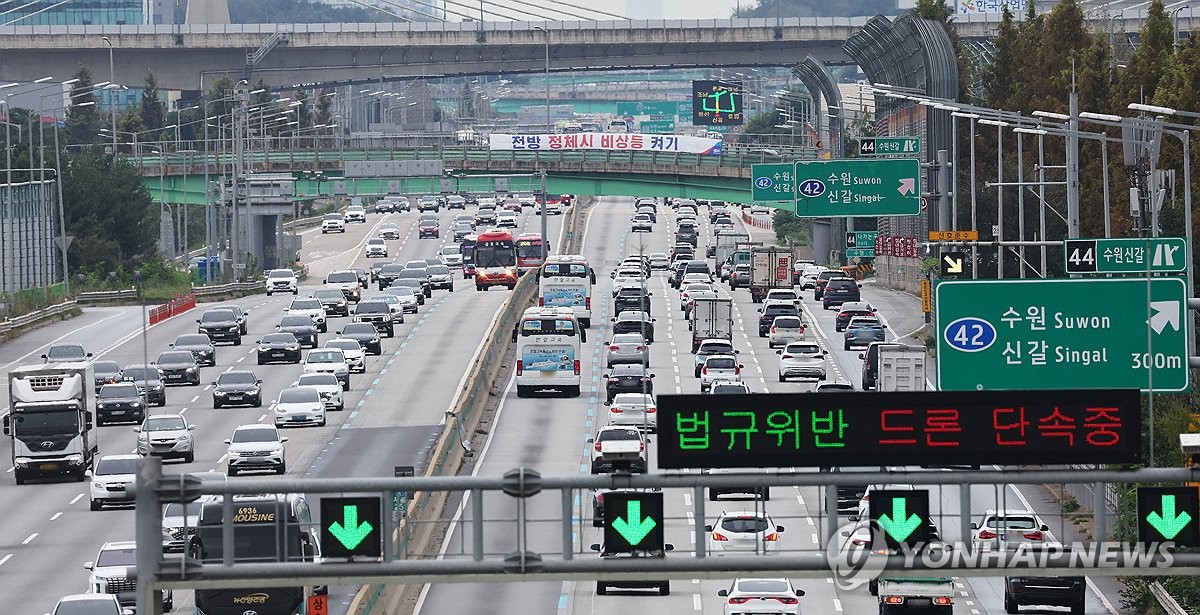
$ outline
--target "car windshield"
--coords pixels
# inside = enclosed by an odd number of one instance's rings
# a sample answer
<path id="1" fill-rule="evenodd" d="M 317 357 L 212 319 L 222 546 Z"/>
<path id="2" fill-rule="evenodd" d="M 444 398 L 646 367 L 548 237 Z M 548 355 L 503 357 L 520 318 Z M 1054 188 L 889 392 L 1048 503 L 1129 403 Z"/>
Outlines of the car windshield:
<path id="1" fill-rule="evenodd" d="M 119 366 L 116 362 L 110 361 L 100 361 L 93 364 L 94 372 L 98 375 L 104 374 L 107 375 L 115 374 L 120 372 Z M 176 346 L 181 345 L 177 339 Z M 203 336 L 205 339 L 207 342 L 207 336 Z"/>
<path id="2" fill-rule="evenodd" d="M 313 299 L 298 299 L 292 301 L 290 309 L 297 310 L 315 310 L 323 308 L 319 300 Z"/>
<path id="3" fill-rule="evenodd" d="M 790 344 L 785 347 L 784 352 L 787 354 L 816 354 L 820 352 L 819 347 L 815 344 Z"/>
<path id="4" fill-rule="evenodd" d="M 291 278 L 295 275 L 292 271 L 288 270 L 272 270 L 268 275 L 268 277 L 273 279 L 280 278 Z"/>
<path id="5" fill-rule="evenodd" d="M 737 533 L 761 532 L 767 530 L 770 526 L 764 518 L 747 516 L 743 517 L 727 517 L 721 522 L 721 527 L 727 531 Z"/>
<path id="6" fill-rule="evenodd" d="M 307 359 L 307 363 L 335 363 L 344 362 L 344 354 L 339 350 L 316 350 L 310 352 Z"/>
<path id="7" fill-rule="evenodd" d="M 389 307 L 385 302 L 378 300 L 372 300 L 370 301 L 364 301 L 358 304 L 356 311 L 357 314 L 384 313 L 391 311 Z"/>
<path id="8" fill-rule="evenodd" d="M 199 515 L 204 504 L 204 501 L 194 501 L 186 504 L 174 503 L 167 504 L 163 514 L 164 518 L 171 517 L 180 517 L 184 516 L 186 510 L 186 515 L 190 516 Z"/>
<path id="9" fill-rule="evenodd" d="M 731 383 L 726 383 L 724 384 L 714 385 L 711 390 L 712 394 L 738 394 L 747 393 L 746 388 L 743 384 Z"/>
<path id="10" fill-rule="evenodd" d="M 717 343 L 709 342 L 703 344 L 702 348 L 697 352 L 701 354 L 717 354 L 730 353 L 734 350 L 732 344 L 726 343 Z"/>
<path id="11" fill-rule="evenodd" d="M 265 335 L 262 339 L 262 344 L 293 344 L 297 343 L 296 337 L 290 333 L 276 333 Z"/>
<path id="12" fill-rule="evenodd" d="M 56 345 L 50 347 L 47 353 L 48 360 L 55 361 L 62 361 L 74 359 L 81 359 L 86 357 L 86 352 L 81 345 Z"/>
<path id="13" fill-rule="evenodd" d="M 337 283 L 358 282 L 358 277 L 356 273 L 352 271 L 343 271 L 330 273 L 327 279 L 327 283 Z"/>
<path id="14" fill-rule="evenodd" d="M 235 320 L 235 317 L 233 313 L 227 310 L 212 310 L 204 313 L 201 318 L 202 322 L 210 323 L 213 322 L 226 322 Z"/>
<path id="15" fill-rule="evenodd" d="M 341 334 L 346 336 L 351 335 L 368 335 L 372 337 L 376 336 L 376 331 L 373 325 L 366 323 L 349 323 L 344 326 Z"/>
<path id="16" fill-rule="evenodd" d="M 612 342 L 613 345 L 628 344 L 637 344 L 639 345 L 644 344 L 644 340 L 641 334 L 627 333 L 629 334 L 618 334 L 614 335 Z"/>
<path id="17" fill-rule="evenodd" d="M 399 274 L 401 278 L 414 279 L 419 279 L 429 277 L 425 268 L 418 269 L 414 268 L 406 268 Z"/>
<path id="18" fill-rule="evenodd" d="M 461 250 L 459 246 L 446 246 L 441 249 L 440 253 L 443 255 L 450 255 L 461 254 Z"/>
<path id="19" fill-rule="evenodd" d="M 252 373 L 248 372 L 227 372 L 218 377 L 218 384 L 255 384 L 257 380 L 256 376 Z"/>
<path id="20" fill-rule="evenodd" d="M 795 317 L 777 317 L 774 321 L 774 326 L 782 328 L 798 328 L 802 326 L 800 319 Z"/>
<path id="21" fill-rule="evenodd" d="M 252 428 L 235 430 L 233 437 L 231 442 L 236 443 L 263 442 L 278 442 L 278 436 L 276 431 L 271 428 L 256 427 Z"/>
<path id="22" fill-rule="evenodd" d="M 340 383 L 333 374 L 309 374 L 301 376 L 297 382 L 297 386 L 304 387 L 327 386 L 336 386 L 340 387 Z"/>
<path id="23" fill-rule="evenodd" d="M 881 326 L 880 322 L 877 318 L 861 317 L 856 317 L 851 320 L 849 327 L 852 328 L 877 328 Z"/>
<path id="24" fill-rule="evenodd" d="M 278 403 L 295 403 L 318 402 L 320 401 L 319 393 L 314 389 L 306 387 L 298 387 L 282 390 L 279 396 Z"/>
<path id="25" fill-rule="evenodd" d="M 128 398 L 138 396 L 138 391 L 136 385 L 130 384 L 112 384 L 103 386 L 98 397 L 105 399 Z"/>
<path id="26" fill-rule="evenodd" d="M 396 296 L 414 296 L 415 292 L 412 287 L 404 286 L 389 286 L 387 290 L 389 294 Z"/>
<path id="27" fill-rule="evenodd" d="M 344 301 L 344 295 L 340 290 L 332 289 L 327 289 L 323 290 L 319 290 L 313 293 L 314 298 L 321 300 L 340 301 Z"/>
<path id="28" fill-rule="evenodd" d="M 95 564 L 96 567 L 136 566 L 136 550 L 132 547 L 127 548 L 111 549 L 102 549 Z"/>
<path id="29" fill-rule="evenodd" d="M 738 581 L 737 586 L 738 591 L 749 593 L 789 593 L 788 582 L 781 580 L 755 579 L 753 580 L 744 580 Z"/>
<path id="30" fill-rule="evenodd" d="M 144 381 L 148 379 L 152 381 L 161 379 L 156 370 L 150 370 L 140 367 L 126 367 L 122 372 L 122 378 L 126 380 Z"/>
<path id="31" fill-rule="evenodd" d="M 189 335 L 183 335 L 178 337 L 175 342 L 175 347 L 186 346 L 211 346 L 211 342 L 208 336 L 200 334 L 193 334 Z M 94 365 L 98 366 L 99 362 Z"/>
<path id="32" fill-rule="evenodd" d="M 1036 528 L 1037 524 L 1034 518 L 1027 516 L 1003 516 L 999 517 L 991 517 L 985 526 L 998 529 L 1025 530 L 1031 530 Z"/>
<path id="33" fill-rule="evenodd" d="M 135 474 L 137 471 L 137 458 L 101 458 L 95 466 L 94 475 L 114 475 Z"/>
<path id="34" fill-rule="evenodd" d="M 427 268 L 427 272 L 431 275 L 449 275 L 450 271 L 448 267 L 444 265 L 431 265 Z"/>
<path id="35" fill-rule="evenodd" d="M 285 316 L 281 321 L 280 325 L 284 327 L 297 326 L 309 327 L 313 326 L 312 320 L 307 316 L 294 315 L 296 316 Z"/>
<path id="36" fill-rule="evenodd" d="M 191 352 L 187 351 L 168 351 L 160 354 L 157 362 L 161 364 L 164 363 L 168 364 L 181 363 L 194 363 L 194 358 Z"/>
<path id="37" fill-rule="evenodd" d="M 186 429 L 186 424 L 181 416 L 156 416 L 147 418 L 143 426 L 143 431 L 176 431 Z"/>
<path id="38" fill-rule="evenodd" d="M 332 340 L 326 343 L 326 347 L 354 351 L 361 351 L 361 345 L 356 340 Z"/>

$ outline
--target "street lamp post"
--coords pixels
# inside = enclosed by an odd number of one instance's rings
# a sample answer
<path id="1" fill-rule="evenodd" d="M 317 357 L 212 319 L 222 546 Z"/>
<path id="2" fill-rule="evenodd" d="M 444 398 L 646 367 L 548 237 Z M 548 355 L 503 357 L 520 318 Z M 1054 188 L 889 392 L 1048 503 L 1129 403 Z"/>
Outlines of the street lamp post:
<path id="1" fill-rule="evenodd" d="M 553 131 L 551 120 L 550 88 L 549 37 L 549 31 L 545 28 L 538 26 L 534 26 L 534 29 L 542 32 L 544 37 L 545 65 L 545 98 L 546 126 L 547 134 L 552 133 Z"/>
<path id="2" fill-rule="evenodd" d="M 110 90 L 109 102 L 111 121 L 111 128 L 113 133 L 112 144 L 112 152 L 115 157 L 116 153 L 117 143 L 116 120 L 116 107 L 115 103 L 116 89 Z M 109 37 L 105 36 L 101 39 L 107 44 L 109 52 L 110 75 L 109 84 L 115 84 L 114 46 Z"/>

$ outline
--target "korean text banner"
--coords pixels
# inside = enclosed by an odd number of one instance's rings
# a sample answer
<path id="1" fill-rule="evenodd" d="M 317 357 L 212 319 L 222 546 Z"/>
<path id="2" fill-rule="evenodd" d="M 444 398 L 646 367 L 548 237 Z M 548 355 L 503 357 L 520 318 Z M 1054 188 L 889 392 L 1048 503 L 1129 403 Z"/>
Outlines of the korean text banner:
<path id="1" fill-rule="evenodd" d="M 721 155 L 724 144 L 722 140 L 687 136 L 669 135 L 606 133 L 544 134 L 493 134 L 489 135 L 489 147 L 493 150 L 520 151 L 561 150 L 605 150 L 652 151 L 706 155 Z"/>

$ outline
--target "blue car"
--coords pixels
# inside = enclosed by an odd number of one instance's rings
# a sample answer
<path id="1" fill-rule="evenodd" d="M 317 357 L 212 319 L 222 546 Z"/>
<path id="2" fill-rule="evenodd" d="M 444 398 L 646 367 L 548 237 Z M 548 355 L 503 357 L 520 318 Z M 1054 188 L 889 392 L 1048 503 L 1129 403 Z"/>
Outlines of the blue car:
<path id="1" fill-rule="evenodd" d="M 844 333 L 844 350 L 850 350 L 854 346 L 865 346 L 874 341 L 884 341 L 884 325 L 877 316 L 855 316 L 850 321 Z"/>

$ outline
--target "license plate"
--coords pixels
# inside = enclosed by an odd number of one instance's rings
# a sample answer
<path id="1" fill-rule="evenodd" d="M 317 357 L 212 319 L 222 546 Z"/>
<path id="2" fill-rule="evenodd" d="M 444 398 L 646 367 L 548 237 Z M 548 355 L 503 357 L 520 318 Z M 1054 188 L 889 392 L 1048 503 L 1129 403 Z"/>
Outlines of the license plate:
<path id="1" fill-rule="evenodd" d="M 118 415 L 122 415 L 126 414 L 126 410 L 113 410 L 109 413 L 115 416 Z"/>
<path id="2" fill-rule="evenodd" d="M 241 395 L 229 395 L 228 398 L 230 400 L 241 400 L 243 396 Z"/>
<path id="3" fill-rule="evenodd" d="M 271 355 L 273 357 L 284 357 L 285 353 L 281 351 L 277 352 L 272 352 Z"/>
<path id="4" fill-rule="evenodd" d="M 306 417 L 300 416 L 292 416 L 294 417 L 290 417 L 290 421 L 295 422 L 300 422 L 306 420 Z"/>
<path id="5" fill-rule="evenodd" d="M 45 463 L 39 465 L 39 469 L 45 471 L 53 471 L 58 469 L 59 464 L 55 463 Z"/>

